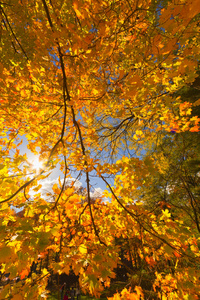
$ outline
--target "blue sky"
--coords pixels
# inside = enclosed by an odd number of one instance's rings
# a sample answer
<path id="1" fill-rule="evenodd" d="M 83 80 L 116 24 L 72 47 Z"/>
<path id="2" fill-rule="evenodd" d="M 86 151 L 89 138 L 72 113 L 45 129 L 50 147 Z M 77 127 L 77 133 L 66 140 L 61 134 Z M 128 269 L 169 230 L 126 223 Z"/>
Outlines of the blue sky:
<path id="1" fill-rule="evenodd" d="M 40 183 L 42 184 L 42 193 L 44 196 L 44 191 L 49 190 L 51 193 L 51 187 L 52 187 L 54 183 L 58 183 L 58 179 L 60 176 L 61 182 L 62 182 L 64 178 L 64 174 L 60 171 L 60 167 L 58 163 L 57 165 L 50 175 Z M 99 193 L 100 196 L 102 190 L 106 189 L 106 185 L 103 180 L 97 177 L 95 177 L 91 172 L 90 175 L 90 180 L 92 196 L 95 192 L 96 197 Z M 28 142 L 26 138 L 27 137 L 22 137 L 23 141 L 23 142 L 19 147 L 20 153 L 21 155 L 26 154 L 27 158 L 30 163 L 34 163 L 34 159 L 38 158 L 27 148 Z M 71 174 L 72 178 L 72 179 L 67 181 L 70 185 L 74 178 L 76 187 L 81 187 L 86 188 L 86 177 L 84 173 L 84 171 L 80 178 L 76 179 L 79 174 L 79 172 L 74 169 Z M 34 194 L 33 192 L 32 195 Z"/>

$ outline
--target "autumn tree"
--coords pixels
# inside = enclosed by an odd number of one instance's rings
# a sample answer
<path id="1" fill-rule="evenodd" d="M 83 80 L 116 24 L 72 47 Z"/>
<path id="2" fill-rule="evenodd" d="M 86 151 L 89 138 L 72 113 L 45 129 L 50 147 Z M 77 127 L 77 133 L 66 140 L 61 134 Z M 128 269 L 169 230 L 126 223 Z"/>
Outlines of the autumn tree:
<path id="1" fill-rule="evenodd" d="M 195 189 L 199 181 L 199 173 L 192 170 L 190 159 L 181 160 L 187 150 L 187 157 L 195 159 L 200 119 L 193 108 L 199 105 L 198 98 L 194 103 L 180 96 L 181 89 L 189 89 L 199 75 L 199 0 L 156 1 L 152 0 L 93 1 L 89 0 L 59 1 L 8 0 L 0 3 L 1 20 L 0 103 L 0 127 L 1 131 L 0 148 L 0 227 L 0 261 L 2 273 L 10 273 L 10 280 L 20 275 L 21 281 L 11 286 L 7 285 L 1 291 L 1 299 L 39 299 L 44 296 L 49 274 L 67 272 L 72 268 L 78 276 L 82 289 L 98 296 L 104 286 L 109 286 L 111 278 L 115 276 L 113 271 L 120 262 L 120 245 L 115 244 L 117 239 L 125 239 L 129 245 L 129 258 L 136 256 L 132 263 L 140 267 L 140 274 L 131 291 L 124 290 L 113 298 L 139 299 L 151 292 L 142 291 L 142 277 L 145 271 L 151 275 L 151 286 L 157 299 L 197 299 L 199 292 L 199 218 L 198 193 Z M 53 186 L 53 201 L 48 201 L 41 192 L 41 184 L 58 165 L 62 174 L 59 183 Z M 105 198 L 93 202 L 91 196 L 93 188 L 91 179 L 95 177 L 106 185 Z M 85 183 L 87 203 L 72 187 L 65 188 L 67 182 L 75 175 Z M 40 274 L 29 274 L 31 266 L 44 252 L 49 254 L 49 265 L 42 268 Z M 23 144 L 41 161 L 40 167 L 34 168 L 27 155 L 21 152 Z M 16 215 L 16 209 L 25 209 L 23 219 Z M 190 179 L 196 184 L 191 187 Z"/>

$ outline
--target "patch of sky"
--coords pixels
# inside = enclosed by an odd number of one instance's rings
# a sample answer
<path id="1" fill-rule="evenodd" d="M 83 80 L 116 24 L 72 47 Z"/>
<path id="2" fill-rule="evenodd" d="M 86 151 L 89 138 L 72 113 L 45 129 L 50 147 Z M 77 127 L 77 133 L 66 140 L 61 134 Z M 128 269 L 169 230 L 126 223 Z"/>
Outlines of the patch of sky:
<path id="1" fill-rule="evenodd" d="M 89 32 L 94 33 L 98 32 L 97 28 L 93 27 L 95 26 L 93 24 L 91 28 L 89 31 Z"/>
<path id="2" fill-rule="evenodd" d="M 154 58 L 154 54 L 150 54 L 149 60 L 152 60 Z"/>
<path id="3" fill-rule="evenodd" d="M 49 53 L 49 54 L 52 59 L 53 64 L 59 69 L 61 68 L 59 64 L 59 60 L 58 56 L 54 53 L 52 54 L 50 50 Z"/>
<path id="4" fill-rule="evenodd" d="M 52 188 L 54 183 L 60 184 L 58 179 L 60 176 L 61 184 L 64 179 L 63 177 L 63 172 L 60 171 L 60 164 L 58 163 L 46 179 L 40 181 L 36 184 L 41 184 L 42 186 L 40 190 L 42 196 L 45 199 L 50 201 L 53 200 L 53 193 Z M 30 170 L 31 173 L 21 174 L 24 179 L 28 176 L 36 176 L 34 169 L 38 166 L 34 166 L 35 161 L 38 157 L 33 154 L 27 147 L 28 146 L 28 142 L 25 136 L 22 136 L 23 143 L 17 148 L 20 150 L 20 154 L 22 157 L 25 153 L 27 157 L 27 161 L 24 161 L 19 167 L 19 169 L 23 167 L 24 164 L 29 165 L 33 165 Z M 77 171 L 74 165 L 69 166 L 71 177 L 66 179 L 66 186 L 74 185 L 76 189 L 77 188 L 83 187 L 85 190 L 87 185 L 86 182 L 86 178 L 84 172 Z M 101 197 L 103 194 L 103 192 L 106 188 L 106 184 L 96 175 L 94 171 L 90 173 L 91 197 Z M 32 198 L 33 200 L 35 192 L 33 187 L 30 193 L 31 200 Z M 11 150 L 10 153 L 10 157 L 12 158 L 17 150 Z M 11 172 L 10 175 L 11 178 L 16 175 Z M 47 191 L 50 196 L 46 196 Z M 18 211 L 22 209 L 22 208 L 16 210 Z M 39 148 L 36 150 L 39 152 Z M 48 169 L 46 171 L 48 174 Z M 62 158 L 62 155 L 59 157 Z M 45 160 L 44 163 L 45 165 Z"/>
<path id="5" fill-rule="evenodd" d="M 163 1 L 158 1 L 156 8 L 156 13 L 159 18 L 161 14 L 161 10 L 164 6 L 164 5 Z"/>
<path id="6" fill-rule="evenodd" d="M 164 27 L 159 27 L 161 30 L 162 31 L 165 33 L 166 31 Z"/>

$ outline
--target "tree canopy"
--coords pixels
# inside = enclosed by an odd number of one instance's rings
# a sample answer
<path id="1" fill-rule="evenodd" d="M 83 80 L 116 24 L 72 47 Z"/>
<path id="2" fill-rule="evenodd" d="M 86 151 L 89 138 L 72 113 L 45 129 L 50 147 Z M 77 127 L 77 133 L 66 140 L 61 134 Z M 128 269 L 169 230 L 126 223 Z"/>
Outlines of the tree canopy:
<path id="1" fill-rule="evenodd" d="M 115 294 L 112 299 L 198 299 L 200 288 L 199 278 L 200 274 L 200 227 L 199 186 L 200 178 L 199 123 L 200 87 L 199 80 L 200 38 L 200 9 L 199 0 L 70 0 L 9 0 L 0 2 L 1 23 L 0 32 L 1 43 L 0 72 L 0 231 L 0 262 L 1 274 L 10 273 L 11 280 L 19 276 L 21 280 L 15 284 L 2 286 L 0 293 L 2 299 L 40 299 L 45 296 L 49 275 L 73 272 L 79 276 L 79 282 L 82 290 L 98 296 L 115 276 L 115 269 L 123 264 L 120 251 L 131 264 L 126 266 L 129 279 L 128 284 L 131 288 Z M 60 168 L 61 176 L 53 186 L 53 195 L 41 193 L 42 184 L 56 168 Z M 102 197 L 92 198 L 94 180 L 103 182 L 107 187 Z M 38 159 L 37 167 L 31 164 L 28 155 L 21 152 L 24 144 Z M 38 273 L 32 272 L 32 265 L 45 256 L 46 262 Z M 84 191 L 80 193 L 74 185 L 74 176 L 85 182 Z M 148 281 L 148 288 L 143 284 L 144 280 Z M 16 213 L 23 209 L 22 216 Z"/>

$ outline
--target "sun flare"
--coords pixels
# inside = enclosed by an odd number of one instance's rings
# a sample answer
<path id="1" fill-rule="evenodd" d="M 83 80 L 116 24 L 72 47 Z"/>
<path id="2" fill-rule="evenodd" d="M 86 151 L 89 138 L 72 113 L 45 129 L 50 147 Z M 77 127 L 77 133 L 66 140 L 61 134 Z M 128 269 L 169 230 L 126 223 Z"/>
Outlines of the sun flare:
<path id="1" fill-rule="evenodd" d="M 32 170 L 33 169 L 37 172 L 35 173 L 39 173 L 42 168 L 43 170 L 44 166 L 44 162 L 39 159 L 39 156 L 37 156 L 35 157 L 30 162 Z"/>

